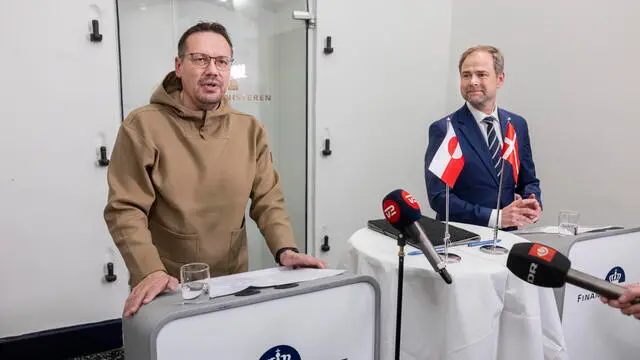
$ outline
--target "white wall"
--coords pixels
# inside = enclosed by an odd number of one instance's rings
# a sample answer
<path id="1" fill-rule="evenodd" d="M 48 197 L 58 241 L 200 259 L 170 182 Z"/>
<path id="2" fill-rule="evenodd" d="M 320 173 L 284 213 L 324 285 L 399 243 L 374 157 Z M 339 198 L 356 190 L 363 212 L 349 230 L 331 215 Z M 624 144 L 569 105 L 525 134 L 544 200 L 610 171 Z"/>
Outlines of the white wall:
<path id="1" fill-rule="evenodd" d="M 118 66 L 114 3 L 108 0 L 87 1 L 73 0 L 61 2 L 16 0 L 0 4 L 0 43 L 4 55 L 0 57 L 4 85 L 0 90 L 0 122 L 2 126 L 0 133 L 0 285 L 3 289 L 0 298 L 0 338 L 49 329 L 118 318 L 127 292 L 127 271 L 107 231 L 102 215 L 107 193 L 106 168 L 96 166 L 98 147 L 104 143 L 110 151 L 120 119 L 120 103 L 118 85 Z M 101 43 L 91 43 L 88 39 L 90 20 L 95 17 L 100 20 Z M 104 283 L 106 262 L 114 262 L 118 280 L 113 283 Z"/>
<path id="2" fill-rule="evenodd" d="M 347 239 L 357 230 L 366 226 L 367 219 L 382 218 L 381 202 L 383 197 L 394 189 L 403 188 L 413 194 L 419 202 L 424 214 L 432 214 L 427 201 L 423 170 L 429 123 L 441 117 L 446 110 L 446 89 L 449 65 L 450 2 L 446 0 L 360 1 L 317 0 L 317 51 L 315 143 L 315 253 L 328 261 L 333 266 L 338 266 L 345 252 Z M 327 129 L 330 134 L 333 154 L 325 158 L 320 154 Z M 322 54 L 326 36 L 331 36 L 335 53 L 328 55 Z M 330 253 L 320 252 L 321 240 L 326 233 L 330 237 Z"/>
<path id="3" fill-rule="evenodd" d="M 597 1 L 567 2 L 548 0 L 525 2 L 502 0 L 454 0 L 452 13 L 451 60 L 453 64 L 467 47 L 479 44 L 492 44 L 501 48 L 505 56 L 506 83 L 498 94 L 498 105 L 523 115 L 528 120 L 535 163 L 541 182 L 544 211 L 540 224 L 556 224 L 559 209 L 571 209 L 581 212 L 581 223 L 588 225 L 609 224 L 638 225 L 638 212 L 635 205 L 640 198 L 634 186 L 640 182 L 640 169 L 636 163 L 638 153 L 637 138 L 640 128 L 636 106 L 637 60 L 640 55 L 640 43 L 637 39 L 640 27 L 637 21 L 640 10 L 640 3 L 636 1 L 608 2 Z M 449 79 L 449 109 L 457 109 L 463 102 L 458 90 L 457 68 L 452 68 Z"/>

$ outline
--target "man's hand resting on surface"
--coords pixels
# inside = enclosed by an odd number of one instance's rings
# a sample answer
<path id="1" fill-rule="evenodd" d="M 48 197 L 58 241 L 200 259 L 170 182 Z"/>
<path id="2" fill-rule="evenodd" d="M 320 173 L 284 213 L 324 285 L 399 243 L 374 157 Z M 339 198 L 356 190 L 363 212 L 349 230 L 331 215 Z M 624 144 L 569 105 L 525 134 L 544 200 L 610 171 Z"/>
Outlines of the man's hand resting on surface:
<path id="1" fill-rule="evenodd" d="M 531 218 L 532 222 L 537 222 L 537 221 L 542 215 L 542 210 L 539 203 L 536 198 L 535 194 L 530 194 L 526 200 L 530 199 L 537 200 L 534 202 L 527 202 L 523 205 L 527 206 L 536 211 L 537 215 L 533 218 Z M 515 194 L 515 200 L 521 200 L 523 199 L 519 194 Z"/>
<path id="2" fill-rule="evenodd" d="M 501 218 L 500 227 L 504 228 L 509 227 L 515 227 L 522 228 L 526 224 L 531 224 L 537 220 L 541 214 L 540 207 L 533 193 L 529 198 L 523 199 L 518 195 L 516 195 L 516 200 L 501 210 Z"/>
<path id="3" fill-rule="evenodd" d="M 326 263 L 318 259 L 306 254 L 301 254 L 290 250 L 285 250 L 280 256 L 280 263 L 282 266 L 293 267 L 306 267 L 323 269 L 327 268 Z"/>
<path id="4" fill-rule="evenodd" d="M 157 271 L 148 275 L 139 283 L 134 287 L 126 301 L 123 313 L 124 317 L 132 316 L 138 311 L 141 306 L 147 304 L 157 297 L 162 292 L 166 290 L 175 290 L 179 283 L 177 279 L 169 275 L 163 271 Z"/>

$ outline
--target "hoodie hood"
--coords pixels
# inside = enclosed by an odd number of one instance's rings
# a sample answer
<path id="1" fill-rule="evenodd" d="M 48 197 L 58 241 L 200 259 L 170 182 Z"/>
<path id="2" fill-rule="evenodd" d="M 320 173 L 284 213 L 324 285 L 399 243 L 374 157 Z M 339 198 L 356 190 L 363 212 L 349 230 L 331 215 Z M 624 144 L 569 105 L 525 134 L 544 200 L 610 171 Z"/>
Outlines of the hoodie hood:
<path id="1" fill-rule="evenodd" d="M 151 104 L 158 104 L 170 107 L 175 112 L 177 116 L 186 120 L 203 121 L 206 123 L 210 119 L 224 117 L 229 114 L 230 110 L 226 96 L 223 96 L 220 105 L 217 109 L 205 111 L 201 110 L 197 111 L 192 110 L 185 107 L 180 100 L 180 92 L 182 89 L 181 79 L 176 76 L 175 71 L 171 71 L 164 78 L 160 86 L 158 86 L 152 95 L 150 100 Z"/>

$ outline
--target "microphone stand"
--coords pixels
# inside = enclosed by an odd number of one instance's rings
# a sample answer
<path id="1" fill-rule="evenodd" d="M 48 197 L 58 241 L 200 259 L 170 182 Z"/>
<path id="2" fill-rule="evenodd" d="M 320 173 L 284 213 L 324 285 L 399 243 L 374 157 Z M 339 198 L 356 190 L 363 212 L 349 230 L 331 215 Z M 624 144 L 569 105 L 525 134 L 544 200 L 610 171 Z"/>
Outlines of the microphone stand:
<path id="1" fill-rule="evenodd" d="M 396 324 L 395 345 L 395 360 L 400 360 L 401 329 L 402 303 L 403 286 L 404 270 L 404 261 L 405 253 L 404 248 L 406 244 L 406 240 L 403 234 L 400 234 L 398 238 L 398 244 L 399 248 L 398 255 L 399 260 L 398 267 L 398 279 L 397 302 Z"/>

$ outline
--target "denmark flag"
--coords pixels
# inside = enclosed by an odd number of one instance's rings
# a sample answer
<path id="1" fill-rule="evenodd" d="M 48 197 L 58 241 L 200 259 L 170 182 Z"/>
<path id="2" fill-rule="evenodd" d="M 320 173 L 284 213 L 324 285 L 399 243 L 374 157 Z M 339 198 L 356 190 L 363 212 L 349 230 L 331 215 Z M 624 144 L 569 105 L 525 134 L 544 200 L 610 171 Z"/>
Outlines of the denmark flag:
<path id="1" fill-rule="evenodd" d="M 502 153 L 501 158 L 510 163 L 513 170 L 513 174 L 516 185 L 518 182 L 519 169 L 520 163 L 519 158 L 517 138 L 515 129 L 511 123 L 512 122 L 508 122 L 506 133 L 502 149 Z"/>
<path id="2" fill-rule="evenodd" d="M 453 188 L 457 179 L 463 168 L 464 164 L 464 158 L 456 135 L 450 121 L 448 121 L 447 132 L 433 159 L 430 164 L 428 169 L 450 187 Z"/>

